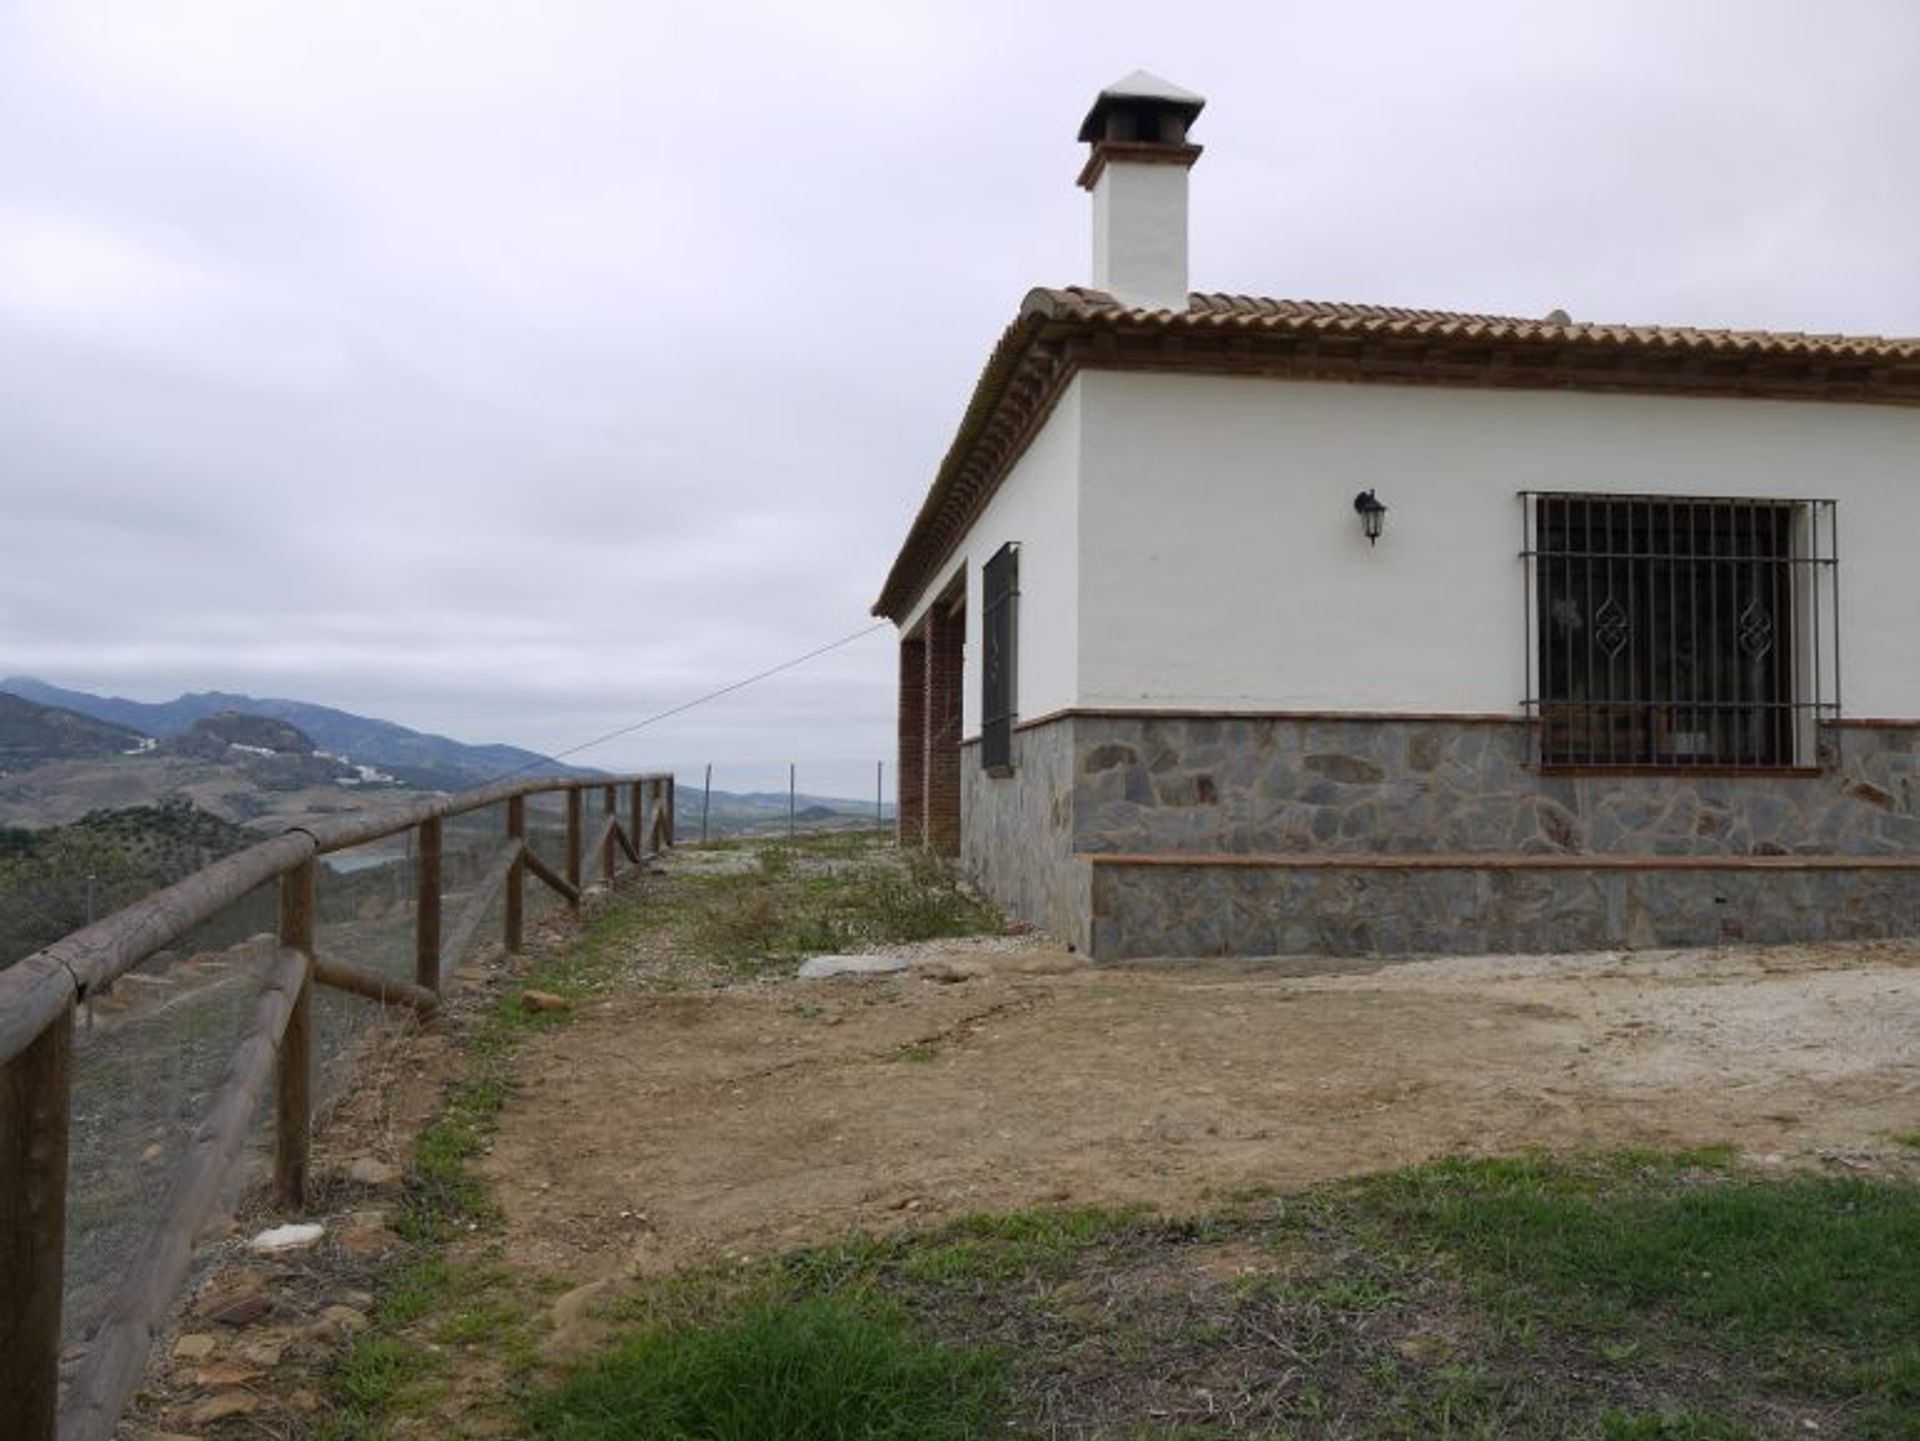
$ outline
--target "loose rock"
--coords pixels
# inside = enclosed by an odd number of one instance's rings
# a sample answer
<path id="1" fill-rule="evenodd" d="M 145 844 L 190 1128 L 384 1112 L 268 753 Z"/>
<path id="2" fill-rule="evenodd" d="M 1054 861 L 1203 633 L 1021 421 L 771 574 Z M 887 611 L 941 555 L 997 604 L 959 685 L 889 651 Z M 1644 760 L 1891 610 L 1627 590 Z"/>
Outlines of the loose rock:
<path id="1" fill-rule="evenodd" d="M 348 1179 L 358 1185 L 376 1189 L 387 1189 L 396 1186 L 400 1179 L 400 1172 L 396 1167 L 375 1157 L 363 1156 L 352 1161 L 347 1168 Z"/>
<path id="2" fill-rule="evenodd" d="M 217 1323 L 234 1327 L 241 1327 L 252 1324 L 268 1316 L 274 1310 L 271 1298 L 264 1294 L 254 1294 L 236 1298 L 206 1313 L 206 1318 Z"/>
<path id="3" fill-rule="evenodd" d="M 230 1391 L 208 1397 L 189 1408 L 185 1414 L 186 1423 L 195 1427 L 205 1427 L 231 1417 L 250 1414 L 261 1409 L 264 1399 L 254 1393 L 243 1391 Z"/>
<path id="4" fill-rule="evenodd" d="M 356 1257 L 376 1256 L 383 1253 L 399 1243 L 401 1238 L 392 1230 L 382 1224 L 367 1224 L 353 1227 L 341 1233 L 337 1239 L 337 1245 L 344 1254 Z"/>
<path id="5" fill-rule="evenodd" d="M 219 1362 L 199 1369 L 194 1376 L 196 1385 L 211 1388 L 220 1388 L 246 1385 L 258 1379 L 262 1373 L 259 1368 L 235 1362 Z"/>
<path id="6" fill-rule="evenodd" d="M 568 1008 L 568 1002 L 562 997 L 551 992 L 529 989 L 521 993 L 520 1004 L 523 1010 L 530 1012 L 549 1012 L 562 1011 Z"/>

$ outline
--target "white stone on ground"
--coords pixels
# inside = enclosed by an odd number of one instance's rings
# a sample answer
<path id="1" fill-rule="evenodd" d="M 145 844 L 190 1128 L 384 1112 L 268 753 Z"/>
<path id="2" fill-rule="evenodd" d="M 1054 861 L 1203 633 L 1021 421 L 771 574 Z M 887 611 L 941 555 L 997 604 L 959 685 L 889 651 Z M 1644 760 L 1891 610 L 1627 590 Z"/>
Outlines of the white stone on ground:
<path id="1" fill-rule="evenodd" d="M 294 1223 L 271 1228 L 256 1235 L 248 1242 L 248 1249 L 258 1253 L 276 1253 L 307 1248 L 317 1243 L 325 1235 L 325 1227 L 314 1223 Z"/>
<path id="2" fill-rule="evenodd" d="M 814 980 L 846 975 L 865 976 L 893 974 L 908 970 L 911 962 L 901 957 L 871 955 L 823 955 L 810 958 L 799 967 L 798 975 L 799 979 Z"/>

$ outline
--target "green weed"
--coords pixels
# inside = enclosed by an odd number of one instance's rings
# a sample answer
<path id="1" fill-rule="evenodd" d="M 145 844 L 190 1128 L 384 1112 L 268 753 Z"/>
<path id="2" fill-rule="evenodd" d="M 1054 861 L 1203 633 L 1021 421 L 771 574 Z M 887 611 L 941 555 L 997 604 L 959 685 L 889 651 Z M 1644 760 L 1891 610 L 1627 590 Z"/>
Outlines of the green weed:
<path id="1" fill-rule="evenodd" d="M 941 1345 L 915 1334 L 895 1308 L 843 1297 L 822 1297 L 791 1304 L 761 1303 L 725 1324 L 702 1328 L 652 1327 L 632 1337 L 588 1368 L 529 1402 L 525 1414 L 537 1435 L 576 1441 L 839 1441 L 961 1441 L 988 1433 L 1003 1406 L 1004 1382 L 1001 1365 L 980 1349 Z"/>

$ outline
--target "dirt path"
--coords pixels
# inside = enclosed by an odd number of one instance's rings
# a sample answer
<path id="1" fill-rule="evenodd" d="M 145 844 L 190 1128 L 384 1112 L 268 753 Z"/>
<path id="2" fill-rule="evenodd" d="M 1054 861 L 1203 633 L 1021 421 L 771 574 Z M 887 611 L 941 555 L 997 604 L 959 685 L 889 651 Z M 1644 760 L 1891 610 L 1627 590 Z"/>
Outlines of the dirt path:
<path id="1" fill-rule="evenodd" d="M 529 1045 L 517 1070 L 526 1084 L 506 1110 L 484 1170 L 505 1211 L 508 1260 L 582 1285 L 874 1227 L 1031 1203 L 1146 1203 L 1179 1209 L 1237 1188 L 1292 1186 L 1448 1154 L 1523 1148 L 1731 1142 L 1762 1161 L 1856 1164 L 1866 1154 L 1903 1162 L 1887 1135 L 1920 1125 L 1920 948 L 1880 944 L 1797 949 L 1439 960 L 1341 976 L 1293 977 L 1229 964 L 1098 970 L 1048 950 L 955 951 L 929 968 L 886 979 L 786 980 L 680 993 L 625 992 Z"/>

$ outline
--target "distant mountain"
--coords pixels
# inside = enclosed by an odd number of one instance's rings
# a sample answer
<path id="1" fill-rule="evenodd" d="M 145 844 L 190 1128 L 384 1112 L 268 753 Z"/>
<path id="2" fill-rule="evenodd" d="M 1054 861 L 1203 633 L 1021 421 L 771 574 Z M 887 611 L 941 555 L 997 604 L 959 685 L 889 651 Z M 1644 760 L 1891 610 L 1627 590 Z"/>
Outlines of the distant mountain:
<path id="1" fill-rule="evenodd" d="M 143 734 L 74 709 L 47 704 L 0 690 L 0 773 L 21 770 L 47 761 L 95 759 L 142 750 Z"/>
<path id="2" fill-rule="evenodd" d="M 508 745 L 470 745 L 383 721 L 301 701 L 218 692 L 188 693 L 168 702 L 148 703 L 60 688 L 32 678 L 16 677 L 0 680 L 0 690 L 45 706 L 59 707 L 149 736 L 166 739 L 182 736 L 197 723 L 229 712 L 287 722 L 306 734 L 321 750 L 355 763 L 377 766 L 401 783 L 418 788 L 456 790 L 517 773 L 595 776 L 599 771 L 567 766 L 530 751 Z"/>

